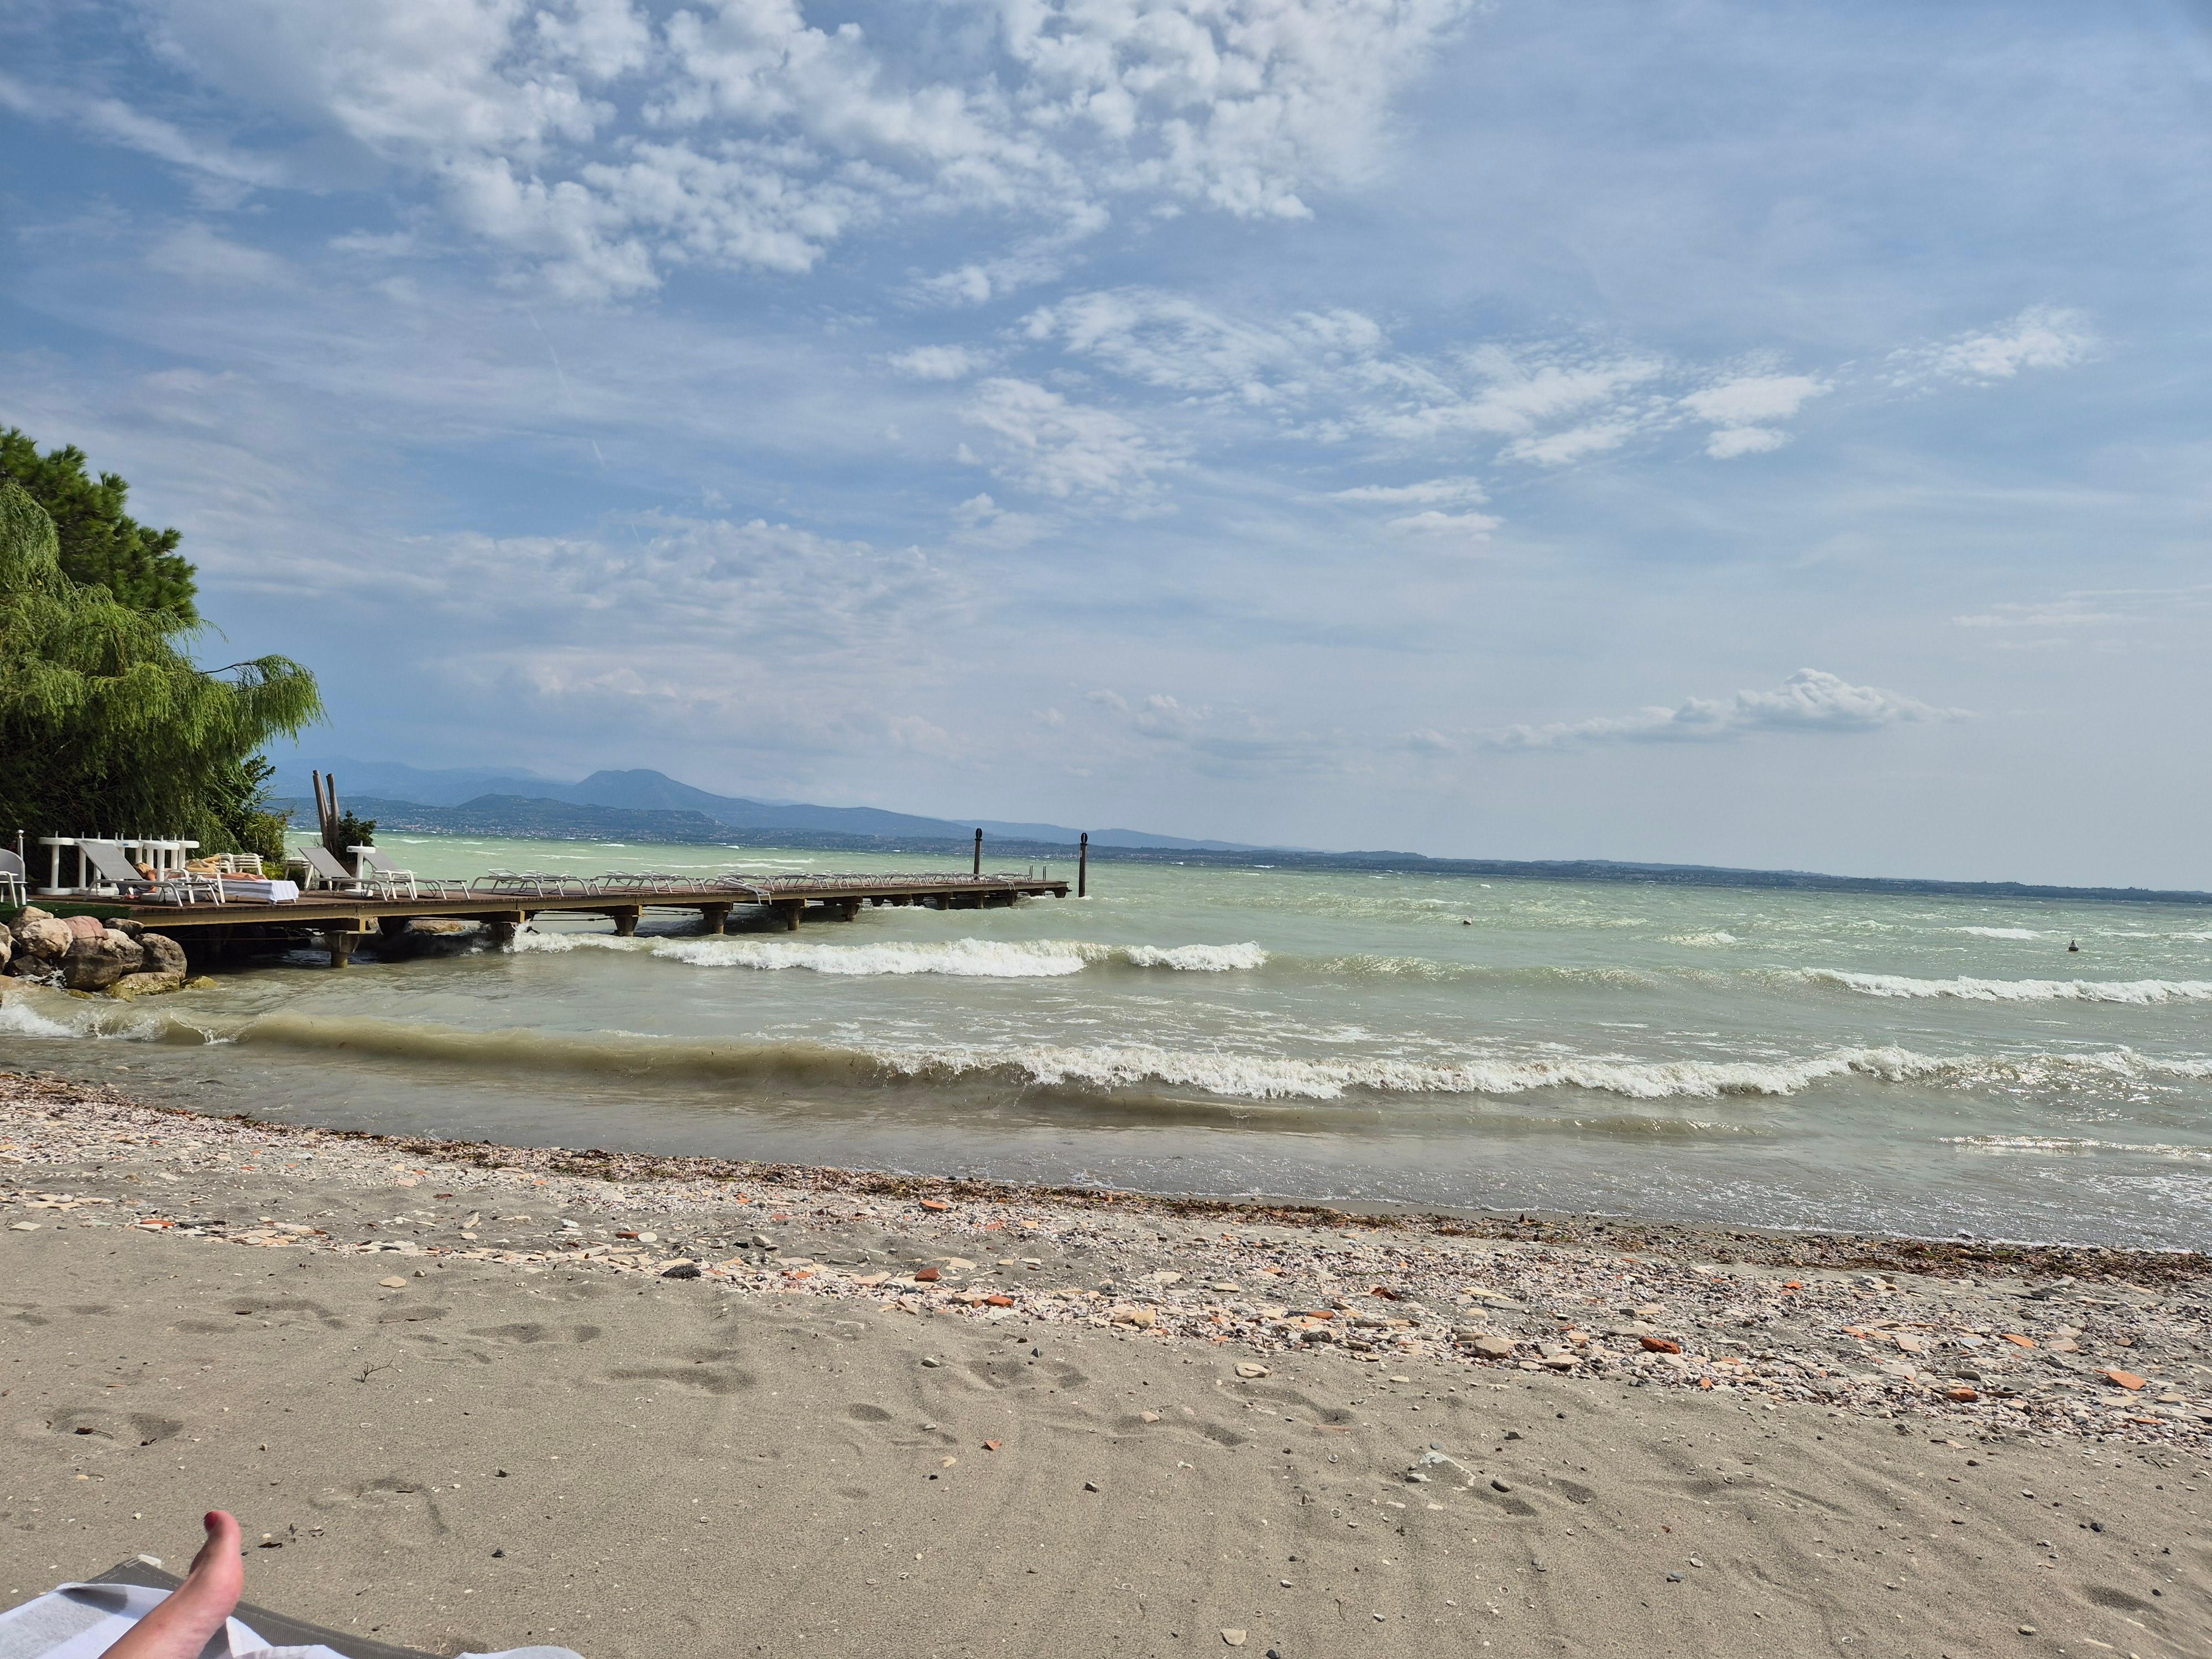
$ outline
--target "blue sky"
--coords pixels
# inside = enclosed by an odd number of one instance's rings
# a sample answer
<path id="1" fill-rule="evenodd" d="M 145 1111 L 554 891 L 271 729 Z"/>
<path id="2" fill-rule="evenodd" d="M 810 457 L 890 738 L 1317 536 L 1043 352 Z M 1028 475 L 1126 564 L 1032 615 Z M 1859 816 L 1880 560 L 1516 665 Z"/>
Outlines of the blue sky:
<path id="1" fill-rule="evenodd" d="M 335 714 L 310 753 L 563 772 L 649 765 L 726 792 L 1300 843 L 1508 856 L 1615 856 L 1966 877 L 2212 885 L 2202 740 L 2208 685 L 2206 203 L 2212 51 L 2202 9 L 2171 5 L 1471 4 L 1459 0 L 912 0 L 896 6 L 605 0 L 20 2 L 0 17 L 0 417 L 126 474 L 141 517 L 183 528 L 223 656 L 285 649 L 320 672 Z"/>

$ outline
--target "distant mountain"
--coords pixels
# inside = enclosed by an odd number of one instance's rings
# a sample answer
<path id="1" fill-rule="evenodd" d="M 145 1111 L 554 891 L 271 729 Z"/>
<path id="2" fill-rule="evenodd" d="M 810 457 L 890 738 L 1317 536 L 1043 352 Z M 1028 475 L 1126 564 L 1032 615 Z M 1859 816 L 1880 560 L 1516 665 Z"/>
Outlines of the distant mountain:
<path id="1" fill-rule="evenodd" d="M 629 811 L 696 813 L 729 828 L 809 832 L 838 836 L 936 840 L 968 838 L 980 827 L 988 838 L 1073 848 L 1081 831 L 1058 824 L 978 819 L 953 821 L 865 807 L 837 807 L 714 794 L 651 769 L 600 770 L 574 784 L 531 775 L 475 769 L 435 771 L 398 763 L 338 760 L 321 769 L 337 775 L 342 805 L 355 805 L 355 797 L 431 807 L 471 806 L 488 795 L 503 798 L 499 811 L 514 820 L 514 801 L 527 800 Z M 1178 837 L 1125 829 L 1091 831 L 1093 846 L 1232 853 L 1268 850 L 1239 843 Z M 293 762 L 279 767 L 271 789 L 275 795 L 311 799 L 311 763 Z"/>

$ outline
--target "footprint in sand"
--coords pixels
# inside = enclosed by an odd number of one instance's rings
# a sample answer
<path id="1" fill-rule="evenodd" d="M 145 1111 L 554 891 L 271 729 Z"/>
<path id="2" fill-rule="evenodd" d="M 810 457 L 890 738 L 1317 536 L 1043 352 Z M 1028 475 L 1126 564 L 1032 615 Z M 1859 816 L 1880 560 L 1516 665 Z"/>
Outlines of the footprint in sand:
<path id="1" fill-rule="evenodd" d="M 702 1358 L 685 1364 L 668 1364 L 620 1368 L 606 1373 L 604 1380 L 613 1382 L 651 1381 L 665 1382 L 679 1388 L 719 1396 L 730 1395 L 755 1388 L 758 1381 L 753 1373 L 736 1366 L 718 1362 L 713 1358 Z"/>
<path id="2" fill-rule="evenodd" d="M 584 1344 L 598 1339 L 603 1334 L 600 1327 L 578 1324 L 566 1328 L 538 1322 L 520 1322 L 487 1328 L 471 1328 L 469 1335 L 520 1346 L 551 1341 L 565 1341 Z"/>
<path id="3" fill-rule="evenodd" d="M 55 1435 L 99 1443 L 102 1448 L 135 1448 L 151 1445 L 182 1432 L 183 1422 L 151 1414 L 126 1414 L 100 1407 L 87 1407 L 62 1413 L 46 1420 L 45 1427 Z"/>

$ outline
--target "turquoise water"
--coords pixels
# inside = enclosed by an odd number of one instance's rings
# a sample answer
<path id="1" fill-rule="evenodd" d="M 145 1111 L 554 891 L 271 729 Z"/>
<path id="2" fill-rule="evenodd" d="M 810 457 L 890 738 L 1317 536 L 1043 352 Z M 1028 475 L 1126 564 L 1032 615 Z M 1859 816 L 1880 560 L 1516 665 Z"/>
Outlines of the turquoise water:
<path id="1" fill-rule="evenodd" d="M 603 920 L 547 918 L 510 951 L 477 947 L 333 972 L 311 954 L 224 975 L 219 988 L 125 1009 L 12 988 L 0 1013 L 0 1062 L 123 1083 L 199 1105 L 415 1132 L 1237 1194 L 1587 1211 L 1778 1224 L 2191 1246 L 2212 1243 L 2212 909 L 1479 880 L 1462 878 L 1099 864 L 1091 896 L 970 913 L 870 908 L 854 921 L 706 939 L 676 912 L 618 941 Z M 388 836 L 387 854 L 427 874 L 471 875 L 492 867 L 793 872 L 928 868 L 914 858 Z"/>

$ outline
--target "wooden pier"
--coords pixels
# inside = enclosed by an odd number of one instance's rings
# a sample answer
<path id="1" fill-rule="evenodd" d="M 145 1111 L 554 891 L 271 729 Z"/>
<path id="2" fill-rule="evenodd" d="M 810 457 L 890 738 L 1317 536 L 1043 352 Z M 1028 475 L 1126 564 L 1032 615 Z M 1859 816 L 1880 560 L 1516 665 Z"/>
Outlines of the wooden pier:
<path id="1" fill-rule="evenodd" d="M 416 920 L 462 921 L 483 924 L 497 939 L 511 939 L 514 931 L 544 913 L 608 916 L 619 936 L 632 936 L 647 909 L 696 912 L 708 934 L 723 933 L 734 910 L 752 908 L 785 929 L 797 930 L 809 913 L 822 920 L 852 921 L 866 905 L 922 906 L 941 909 L 996 908 L 1028 897 L 1066 897 L 1070 884 L 1063 880 L 1011 875 L 776 878 L 748 882 L 735 879 L 694 886 L 601 886 L 597 883 L 544 881 L 531 886 L 474 884 L 464 892 L 440 896 L 380 896 L 345 891 L 309 890 L 289 902 L 143 903 L 125 906 L 131 919 L 150 931 L 214 945 L 285 931 L 318 933 L 336 966 L 343 966 L 365 935 L 404 936 Z"/>

